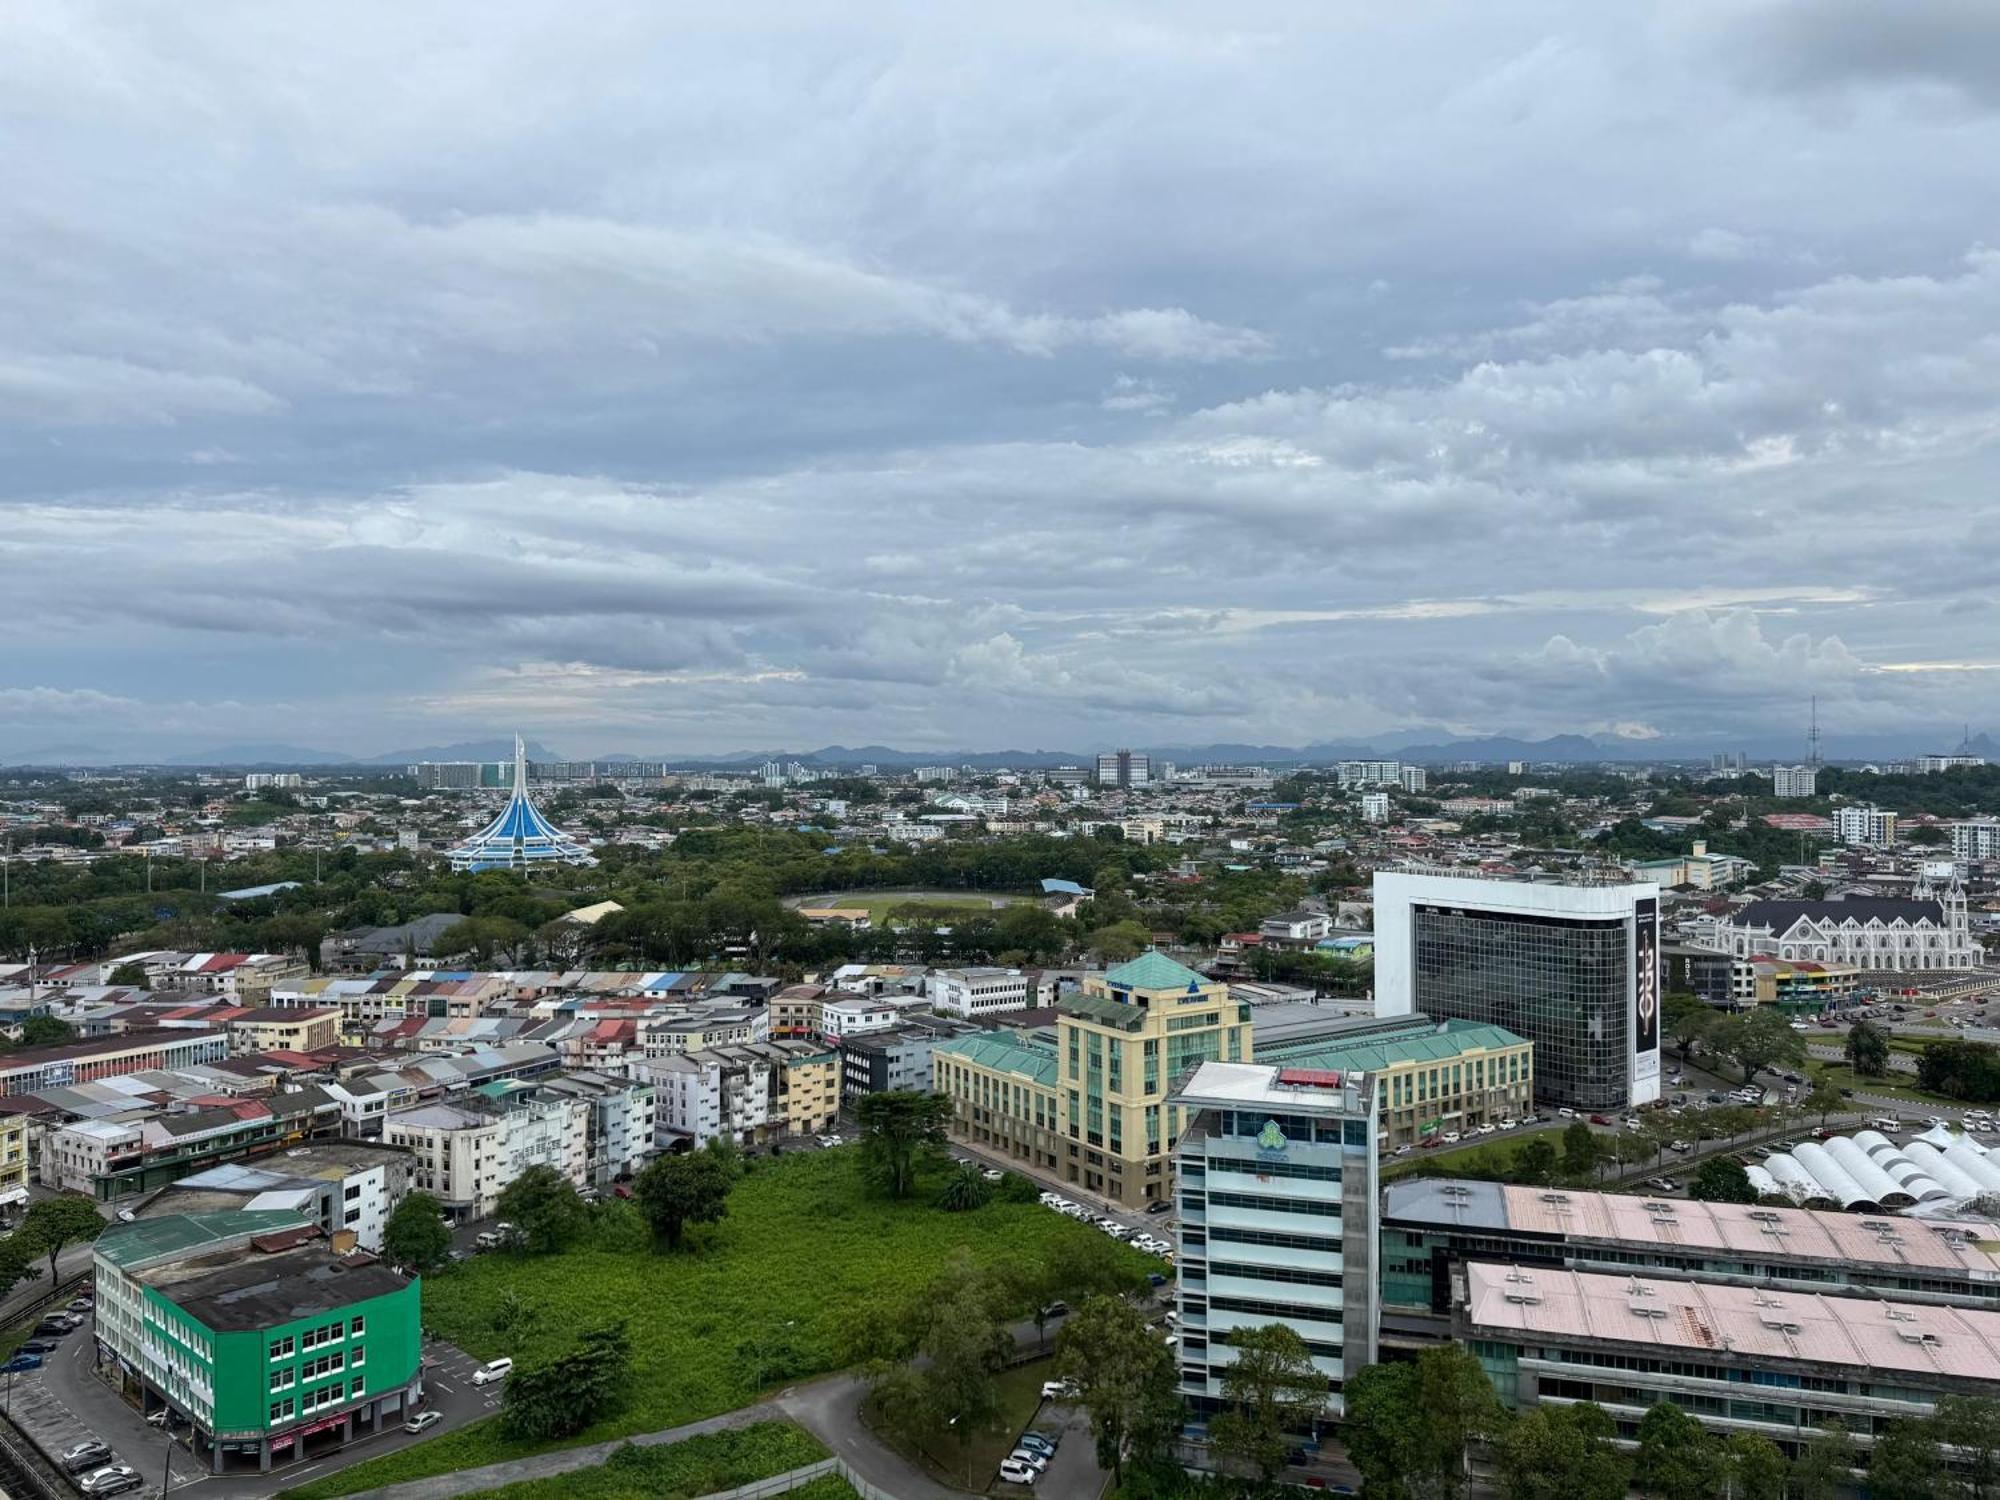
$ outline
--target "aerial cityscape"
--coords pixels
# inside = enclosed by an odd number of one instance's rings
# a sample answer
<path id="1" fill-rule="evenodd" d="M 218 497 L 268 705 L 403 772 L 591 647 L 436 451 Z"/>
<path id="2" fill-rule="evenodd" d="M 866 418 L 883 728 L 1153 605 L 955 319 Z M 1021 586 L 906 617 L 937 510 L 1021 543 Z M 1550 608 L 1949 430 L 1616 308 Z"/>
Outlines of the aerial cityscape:
<path id="1" fill-rule="evenodd" d="M 10 147 L 0 333 L 0 1474 L 0 1500 L 335 1500 L 1277 1500 L 1991 1500 L 2000 1493 L 2000 408 L 2000 276 L 1986 188 L 2000 145 L 2000 7 L 1768 0 L 1642 5 L 892 7 L 221 4 L 19 8 L 0 16 L 0 140 Z"/>

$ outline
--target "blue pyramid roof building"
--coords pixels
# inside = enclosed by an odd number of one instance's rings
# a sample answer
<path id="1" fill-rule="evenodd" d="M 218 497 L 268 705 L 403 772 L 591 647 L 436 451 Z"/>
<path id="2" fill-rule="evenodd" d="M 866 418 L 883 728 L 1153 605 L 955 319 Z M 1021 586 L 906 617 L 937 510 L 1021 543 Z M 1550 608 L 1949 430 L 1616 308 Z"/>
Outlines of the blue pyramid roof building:
<path id="1" fill-rule="evenodd" d="M 518 868 L 547 861 L 591 866 L 597 862 L 586 846 L 550 823 L 528 796 L 524 741 L 517 735 L 512 793 L 506 807 L 485 829 L 448 852 L 452 869 L 473 871 Z"/>

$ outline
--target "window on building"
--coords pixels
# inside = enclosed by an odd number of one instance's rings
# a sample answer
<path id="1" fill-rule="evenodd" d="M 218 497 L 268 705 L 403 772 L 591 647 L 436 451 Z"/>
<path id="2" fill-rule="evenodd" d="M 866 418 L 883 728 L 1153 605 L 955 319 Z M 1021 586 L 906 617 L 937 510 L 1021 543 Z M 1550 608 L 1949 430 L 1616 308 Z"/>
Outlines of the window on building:
<path id="1" fill-rule="evenodd" d="M 290 1335 L 281 1339 L 272 1341 L 269 1346 L 269 1357 L 272 1361 L 290 1357 L 295 1351 L 294 1340 Z"/>
<path id="2" fill-rule="evenodd" d="M 360 1337 L 365 1331 L 365 1318 L 358 1315 L 351 1320 L 350 1331 L 351 1336 Z"/>

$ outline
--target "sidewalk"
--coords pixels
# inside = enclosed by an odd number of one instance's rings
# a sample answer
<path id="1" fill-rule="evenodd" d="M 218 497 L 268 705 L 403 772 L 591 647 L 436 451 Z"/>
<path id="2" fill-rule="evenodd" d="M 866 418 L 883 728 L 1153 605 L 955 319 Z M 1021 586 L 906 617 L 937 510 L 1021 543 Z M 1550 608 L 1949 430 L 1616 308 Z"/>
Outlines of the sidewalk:
<path id="1" fill-rule="evenodd" d="M 711 1418 L 673 1428 L 455 1472 L 354 1493 L 350 1500 L 445 1500 L 514 1483 L 553 1477 L 602 1464 L 617 1449 L 627 1444 L 650 1446 L 668 1444 L 705 1433 L 747 1426 L 760 1421 L 779 1419 L 785 1415 L 776 1404 L 762 1403 Z"/>

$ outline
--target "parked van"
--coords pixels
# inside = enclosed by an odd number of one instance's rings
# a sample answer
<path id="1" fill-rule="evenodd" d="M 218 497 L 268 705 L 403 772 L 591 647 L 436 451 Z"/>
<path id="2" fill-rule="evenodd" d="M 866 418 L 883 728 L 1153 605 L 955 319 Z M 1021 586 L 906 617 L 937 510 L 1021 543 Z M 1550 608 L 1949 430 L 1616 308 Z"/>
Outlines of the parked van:
<path id="1" fill-rule="evenodd" d="M 502 1356 L 487 1363 L 473 1373 L 472 1380 L 474 1385 L 481 1386 L 502 1380 L 511 1373 L 514 1363 L 511 1358 Z"/>

